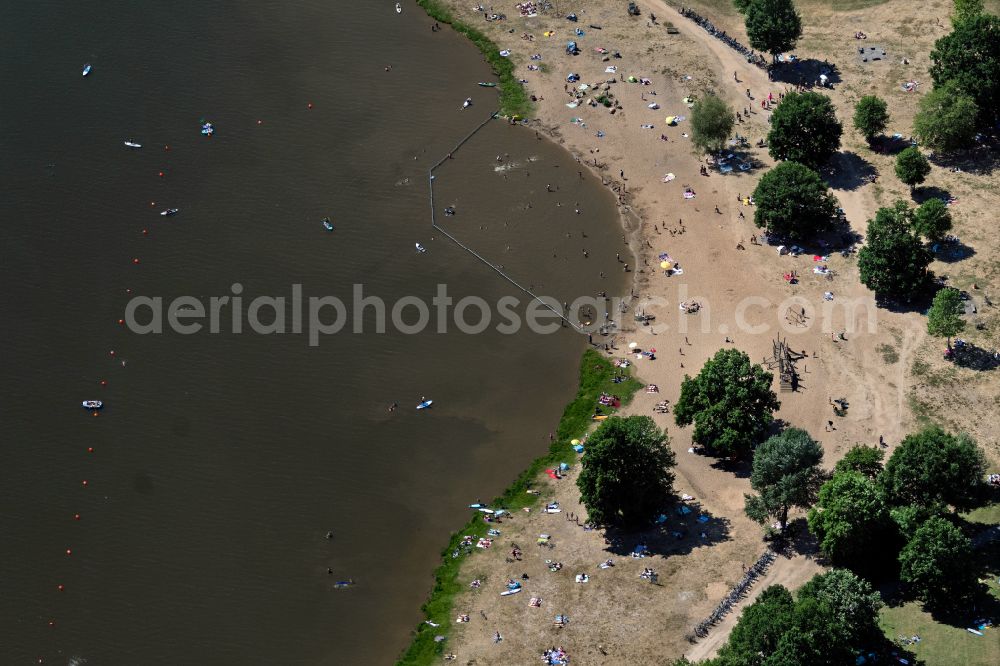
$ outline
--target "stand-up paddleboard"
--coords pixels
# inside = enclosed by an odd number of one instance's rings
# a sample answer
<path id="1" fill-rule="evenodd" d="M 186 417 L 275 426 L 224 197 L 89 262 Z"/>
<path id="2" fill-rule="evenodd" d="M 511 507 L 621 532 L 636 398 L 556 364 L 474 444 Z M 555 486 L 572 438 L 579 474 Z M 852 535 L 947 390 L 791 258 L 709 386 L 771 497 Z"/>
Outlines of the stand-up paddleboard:
<path id="1" fill-rule="evenodd" d="M 417 410 L 421 410 L 426 409 L 431 407 L 433 403 L 433 400 L 426 400 L 418 404 L 416 408 Z"/>
<path id="2" fill-rule="evenodd" d="M 82 76 L 84 77 L 88 76 L 91 72 L 92 68 L 91 64 L 87 63 L 88 64 L 85 64 L 82 70 Z"/>
<path id="3" fill-rule="evenodd" d="M 520 587 L 515 589 L 510 590 L 506 590 L 500 593 L 500 596 L 508 596 L 519 593 L 523 590 Z"/>

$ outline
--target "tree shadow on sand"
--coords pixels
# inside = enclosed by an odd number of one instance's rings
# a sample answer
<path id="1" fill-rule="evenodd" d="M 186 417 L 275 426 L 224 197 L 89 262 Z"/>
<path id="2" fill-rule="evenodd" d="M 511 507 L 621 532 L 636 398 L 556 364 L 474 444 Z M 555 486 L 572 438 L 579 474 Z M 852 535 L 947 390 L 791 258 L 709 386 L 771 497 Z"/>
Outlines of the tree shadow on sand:
<path id="1" fill-rule="evenodd" d="M 1000 352 L 993 350 L 987 350 L 965 341 L 964 343 L 954 345 L 953 350 L 953 361 L 956 366 L 985 372 L 994 370 L 1000 367 Z"/>
<path id="2" fill-rule="evenodd" d="M 771 77 L 774 82 L 801 85 L 814 89 L 818 92 L 824 92 L 818 83 L 821 75 L 825 75 L 829 84 L 834 85 L 840 83 L 842 79 L 839 70 L 835 64 L 811 58 L 779 63 L 771 68 Z"/>
<path id="3" fill-rule="evenodd" d="M 800 517 L 788 522 L 784 534 L 770 538 L 774 550 L 784 557 L 790 558 L 799 555 L 812 559 L 821 559 L 818 542 L 815 536 L 809 531 L 806 517 Z"/>
<path id="4" fill-rule="evenodd" d="M 967 245 L 955 237 L 949 237 L 940 242 L 932 244 L 930 248 L 936 259 L 945 263 L 956 263 L 976 255 L 976 251 L 972 247 Z"/>
<path id="5" fill-rule="evenodd" d="M 836 153 L 831 159 L 827 168 L 823 169 L 823 175 L 829 186 L 836 190 L 853 191 L 872 182 L 872 178 L 878 175 L 877 169 L 859 155 L 853 152 L 846 151 Z"/>
<path id="6" fill-rule="evenodd" d="M 930 163 L 957 173 L 966 172 L 975 175 L 990 175 L 1000 167 L 1000 151 L 994 146 L 984 145 L 975 148 L 946 154 L 932 153 L 929 157 Z"/>
<path id="7" fill-rule="evenodd" d="M 671 509 L 665 510 L 654 527 L 638 531 L 629 531 L 609 526 L 606 531 L 607 551 L 617 556 L 638 558 L 653 555 L 667 556 L 688 554 L 699 548 L 707 547 L 730 540 L 730 522 L 727 518 L 713 516 L 703 509 L 698 502 L 679 502 Z"/>

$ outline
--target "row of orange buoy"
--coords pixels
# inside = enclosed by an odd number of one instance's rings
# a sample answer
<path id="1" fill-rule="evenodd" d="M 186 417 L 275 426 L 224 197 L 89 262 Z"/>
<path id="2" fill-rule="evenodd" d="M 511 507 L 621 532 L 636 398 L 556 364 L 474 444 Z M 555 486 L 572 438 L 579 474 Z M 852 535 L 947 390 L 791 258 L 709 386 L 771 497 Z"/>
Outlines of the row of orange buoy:
<path id="1" fill-rule="evenodd" d="M 65 583 L 56 583 L 57 592 L 66 592 Z M 47 622 L 48 627 L 55 627 L 57 621 L 51 617 Z M 166 176 L 166 170 L 159 170 L 156 175 L 163 180 Z M 78 512 L 73 514 L 73 521 L 81 521 L 82 514 Z M 82 479 L 81 487 L 88 488 L 90 484 L 88 479 Z M 72 547 L 67 547 L 64 554 L 68 557 L 73 555 Z M 132 266 L 141 264 L 140 258 L 132 257 Z M 86 450 L 88 454 L 95 454 L 95 446 L 88 446 Z M 109 383 L 103 378 L 99 380 L 100 387 L 106 387 Z M 114 350 L 109 350 L 109 356 L 114 359 L 118 353 Z M 116 323 L 122 327 L 126 323 L 124 319 L 119 318 Z M 149 235 L 149 230 L 144 227 L 141 231 L 143 236 Z M 132 295 L 132 288 L 125 288 L 125 295 Z M 95 417 L 100 416 L 100 411 L 92 410 L 91 414 Z M 37 663 L 42 664 L 45 659 L 41 656 L 37 656 Z M 307 102 L 307 109 L 313 109 L 315 105 L 311 102 Z M 259 126 L 264 124 L 263 119 L 258 119 L 255 123 Z M 172 148 L 168 144 L 163 147 L 168 153 Z M 155 201 L 150 201 L 150 207 L 155 207 Z M 121 360 L 121 365 L 125 367 L 125 362 Z"/>

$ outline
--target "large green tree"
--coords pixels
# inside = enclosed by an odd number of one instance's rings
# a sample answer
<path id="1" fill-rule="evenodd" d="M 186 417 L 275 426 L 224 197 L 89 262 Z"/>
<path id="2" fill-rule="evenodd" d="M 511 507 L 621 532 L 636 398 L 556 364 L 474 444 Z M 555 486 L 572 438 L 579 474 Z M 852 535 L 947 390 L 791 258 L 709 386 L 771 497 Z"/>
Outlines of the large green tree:
<path id="1" fill-rule="evenodd" d="M 984 454 L 973 439 L 964 433 L 953 435 L 936 426 L 931 426 L 917 433 L 908 435 L 888 460 L 880 480 L 887 501 L 894 506 L 914 505 L 935 509 L 951 506 L 960 511 L 970 510 L 980 505 L 986 469 Z"/>
<path id="2" fill-rule="evenodd" d="M 900 579 L 909 584 L 916 596 L 933 608 L 959 607 L 967 601 L 974 591 L 977 583 L 976 569 L 972 566 L 973 550 L 971 542 L 960 529 L 944 518 L 935 516 L 930 518 L 921 525 L 899 555 Z"/>
<path id="3" fill-rule="evenodd" d="M 581 503 L 586 507 L 590 520 L 602 524 L 615 524 L 629 529 L 646 526 L 672 498 L 675 458 L 664 432 L 648 416 L 612 417 L 601 424 L 589 438 L 577 484 L 581 494 Z"/>
<path id="4" fill-rule="evenodd" d="M 956 23 L 953 32 L 938 39 L 930 55 L 932 62 L 930 73 L 936 87 L 950 81 L 955 83 L 960 91 L 972 97 L 979 109 L 979 121 L 984 124 L 991 122 L 1000 115 L 1000 17 L 984 13 L 978 13 Z"/>
<path id="5" fill-rule="evenodd" d="M 755 450 L 752 466 L 751 486 L 758 494 L 745 496 L 745 512 L 752 519 L 764 525 L 770 517 L 776 517 L 783 532 L 787 524 L 789 510 L 793 507 L 809 508 L 814 501 L 823 476 L 820 466 L 823 456 L 823 449 L 806 431 L 796 428 L 789 428 L 780 434 L 770 437 Z"/>
<path id="6" fill-rule="evenodd" d="M 984 12 L 984 5 L 983 0 L 953 0 L 953 6 L 952 21 L 953 25 L 960 23 Z"/>
<path id="7" fill-rule="evenodd" d="M 693 440 L 720 455 L 731 456 L 745 456 L 762 440 L 773 419 L 773 412 L 781 406 L 771 387 L 773 376 L 760 365 L 752 363 L 746 353 L 736 349 L 722 349 L 707 361 L 696 377 L 685 376 L 681 386 L 680 396 L 674 407 L 675 422 L 680 426 L 695 424 Z"/>
<path id="8" fill-rule="evenodd" d="M 816 506 L 808 513 L 808 523 L 810 530 L 818 539 L 820 548 L 830 559 L 833 564 L 850 568 L 857 571 L 871 570 L 877 562 L 875 556 L 894 544 L 895 538 L 894 525 L 878 487 L 875 482 L 857 472 L 838 472 L 820 488 Z"/>
<path id="9" fill-rule="evenodd" d="M 850 471 L 858 472 L 870 479 L 876 479 L 882 471 L 884 454 L 881 449 L 858 444 L 851 448 L 835 466 L 835 472 Z"/>
<path id="10" fill-rule="evenodd" d="M 795 161 L 815 169 L 825 164 L 839 148 L 843 130 L 829 96 L 814 92 L 792 92 L 785 95 L 771 115 L 769 133 L 767 137 L 769 153 L 774 159 Z"/>
<path id="11" fill-rule="evenodd" d="M 943 288 L 936 293 L 931 306 L 928 311 L 927 330 L 930 335 L 937 337 L 945 337 L 947 341 L 947 348 L 951 349 L 950 339 L 965 328 L 965 322 L 963 318 L 964 308 L 959 291 L 952 288 Z"/>
<path id="12" fill-rule="evenodd" d="M 762 177 L 753 194 L 755 201 L 754 224 L 780 237 L 795 240 L 809 238 L 832 228 L 836 218 L 837 202 L 827 186 L 815 171 L 798 162 L 781 162 Z"/>
<path id="13" fill-rule="evenodd" d="M 733 112 L 721 99 L 713 95 L 708 95 L 696 101 L 692 110 L 692 141 L 696 147 L 705 152 L 717 151 L 724 147 L 727 140 L 731 135 L 734 124 Z"/>
<path id="14" fill-rule="evenodd" d="M 804 585 L 794 599 L 787 589 L 776 584 L 763 590 L 755 602 L 745 609 L 716 658 L 702 664 L 708 666 L 836 666 L 855 663 L 856 655 L 880 635 L 876 617 L 881 604 L 878 596 L 867 583 L 847 571 L 835 569 L 815 577 Z"/>
<path id="15" fill-rule="evenodd" d="M 760 657 L 772 654 L 776 649 L 781 638 L 792 626 L 795 604 L 791 593 L 781 585 L 772 585 L 761 592 L 756 601 L 744 610 L 725 644 L 719 651 L 718 660 L 711 663 L 721 666 L 733 666 L 762 663 Z"/>
<path id="16" fill-rule="evenodd" d="M 940 198 L 934 197 L 925 201 L 913 212 L 913 227 L 917 234 L 929 241 L 934 242 L 940 242 L 952 227 L 952 219 L 947 206 Z"/>
<path id="17" fill-rule="evenodd" d="M 861 98 L 856 104 L 853 119 L 853 125 L 870 144 L 885 131 L 889 121 L 889 115 L 886 102 L 875 95 L 868 95 Z"/>
<path id="18" fill-rule="evenodd" d="M 973 143 L 976 132 L 979 108 L 974 98 L 960 88 L 959 84 L 953 81 L 946 81 L 937 86 L 920 100 L 919 109 L 914 119 L 913 125 L 914 133 L 923 144 L 936 151 L 947 152 L 967 147 Z"/>
<path id="19" fill-rule="evenodd" d="M 888 298 L 908 302 L 927 286 L 929 279 L 928 269 L 932 256 L 913 229 L 913 215 L 911 210 L 903 201 L 897 201 L 892 207 L 879 209 L 874 220 L 869 220 L 865 244 L 858 253 L 860 280 L 880 298 Z"/>
<path id="20" fill-rule="evenodd" d="M 791 0 L 751 0 L 745 11 L 745 25 L 750 45 L 756 50 L 769 53 L 773 56 L 792 49 L 802 34 L 802 25 L 801 18 Z"/>
<path id="21" fill-rule="evenodd" d="M 752 1 L 753 0 L 733 0 L 733 3 L 738 12 L 745 15 L 747 11 Z"/>
<path id="22" fill-rule="evenodd" d="M 836 622 L 845 628 L 853 641 L 862 644 L 880 635 L 879 626 L 879 612 L 883 604 L 879 593 L 875 591 L 870 583 L 846 569 L 835 568 L 811 578 L 798 592 L 799 599 L 813 598 L 828 605 L 832 609 Z"/>
<path id="23" fill-rule="evenodd" d="M 923 183 L 931 169 L 929 162 L 916 146 L 909 146 L 897 155 L 895 163 L 895 172 L 900 181 L 909 186 L 911 193 L 917 184 Z"/>

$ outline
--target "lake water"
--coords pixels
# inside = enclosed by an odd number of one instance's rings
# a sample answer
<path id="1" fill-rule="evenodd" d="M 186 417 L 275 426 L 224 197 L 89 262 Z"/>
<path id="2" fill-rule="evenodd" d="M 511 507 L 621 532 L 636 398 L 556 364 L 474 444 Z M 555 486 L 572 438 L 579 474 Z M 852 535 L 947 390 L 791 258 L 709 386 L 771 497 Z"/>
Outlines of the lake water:
<path id="1" fill-rule="evenodd" d="M 474 47 L 449 31 L 431 32 L 431 21 L 409 2 L 398 16 L 390 2 L 41 2 L 0 7 L 0 74 L 5 92 L 0 107 L 0 217 L 2 221 L 3 463 L 0 470 L 0 560 L 5 575 L 0 610 L 0 663 L 115 664 L 390 664 L 406 645 L 448 534 L 467 520 L 469 502 L 494 496 L 533 458 L 542 453 L 574 388 L 584 337 L 571 331 L 500 333 L 494 321 L 483 333 L 376 330 L 374 306 L 358 319 L 365 332 L 326 335 L 311 347 L 307 334 L 242 332 L 138 334 L 117 323 L 132 296 L 208 299 L 241 291 L 245 304 L 257 296 L 335 296 L 350 304 L 355 285 L 391 305 L 407 295 L 429 303 L 443 284 L 451 297 L 479 296 L 491 307 L 505 296 L 527 297 L 485 265 L 430 228 L 426 170 L 491 113 L 496 93 L 475 84 L 493 77 Z M 448 230 L 523 284 L 562 301 L 626 287 L 615 253 L 624 251 L 613 198 L 564 153 L 526 129 L 494 121 L 437 172 L 438 207 L 455 206 L 456 216 L 438 218 Z M 94 398 L 107 404 L 100 417 L 89 417 L 79 401 Z M 431 410 L 414 410 L 423 395 L 436 401 Z M 217 128 L 211 139 L 198 131 L 205 120 Z M 328 234 L 319 223 L 327 215 L 337 228 Z M 127 137 L 144 144 L 140 151 L 122 146 Z"/>

